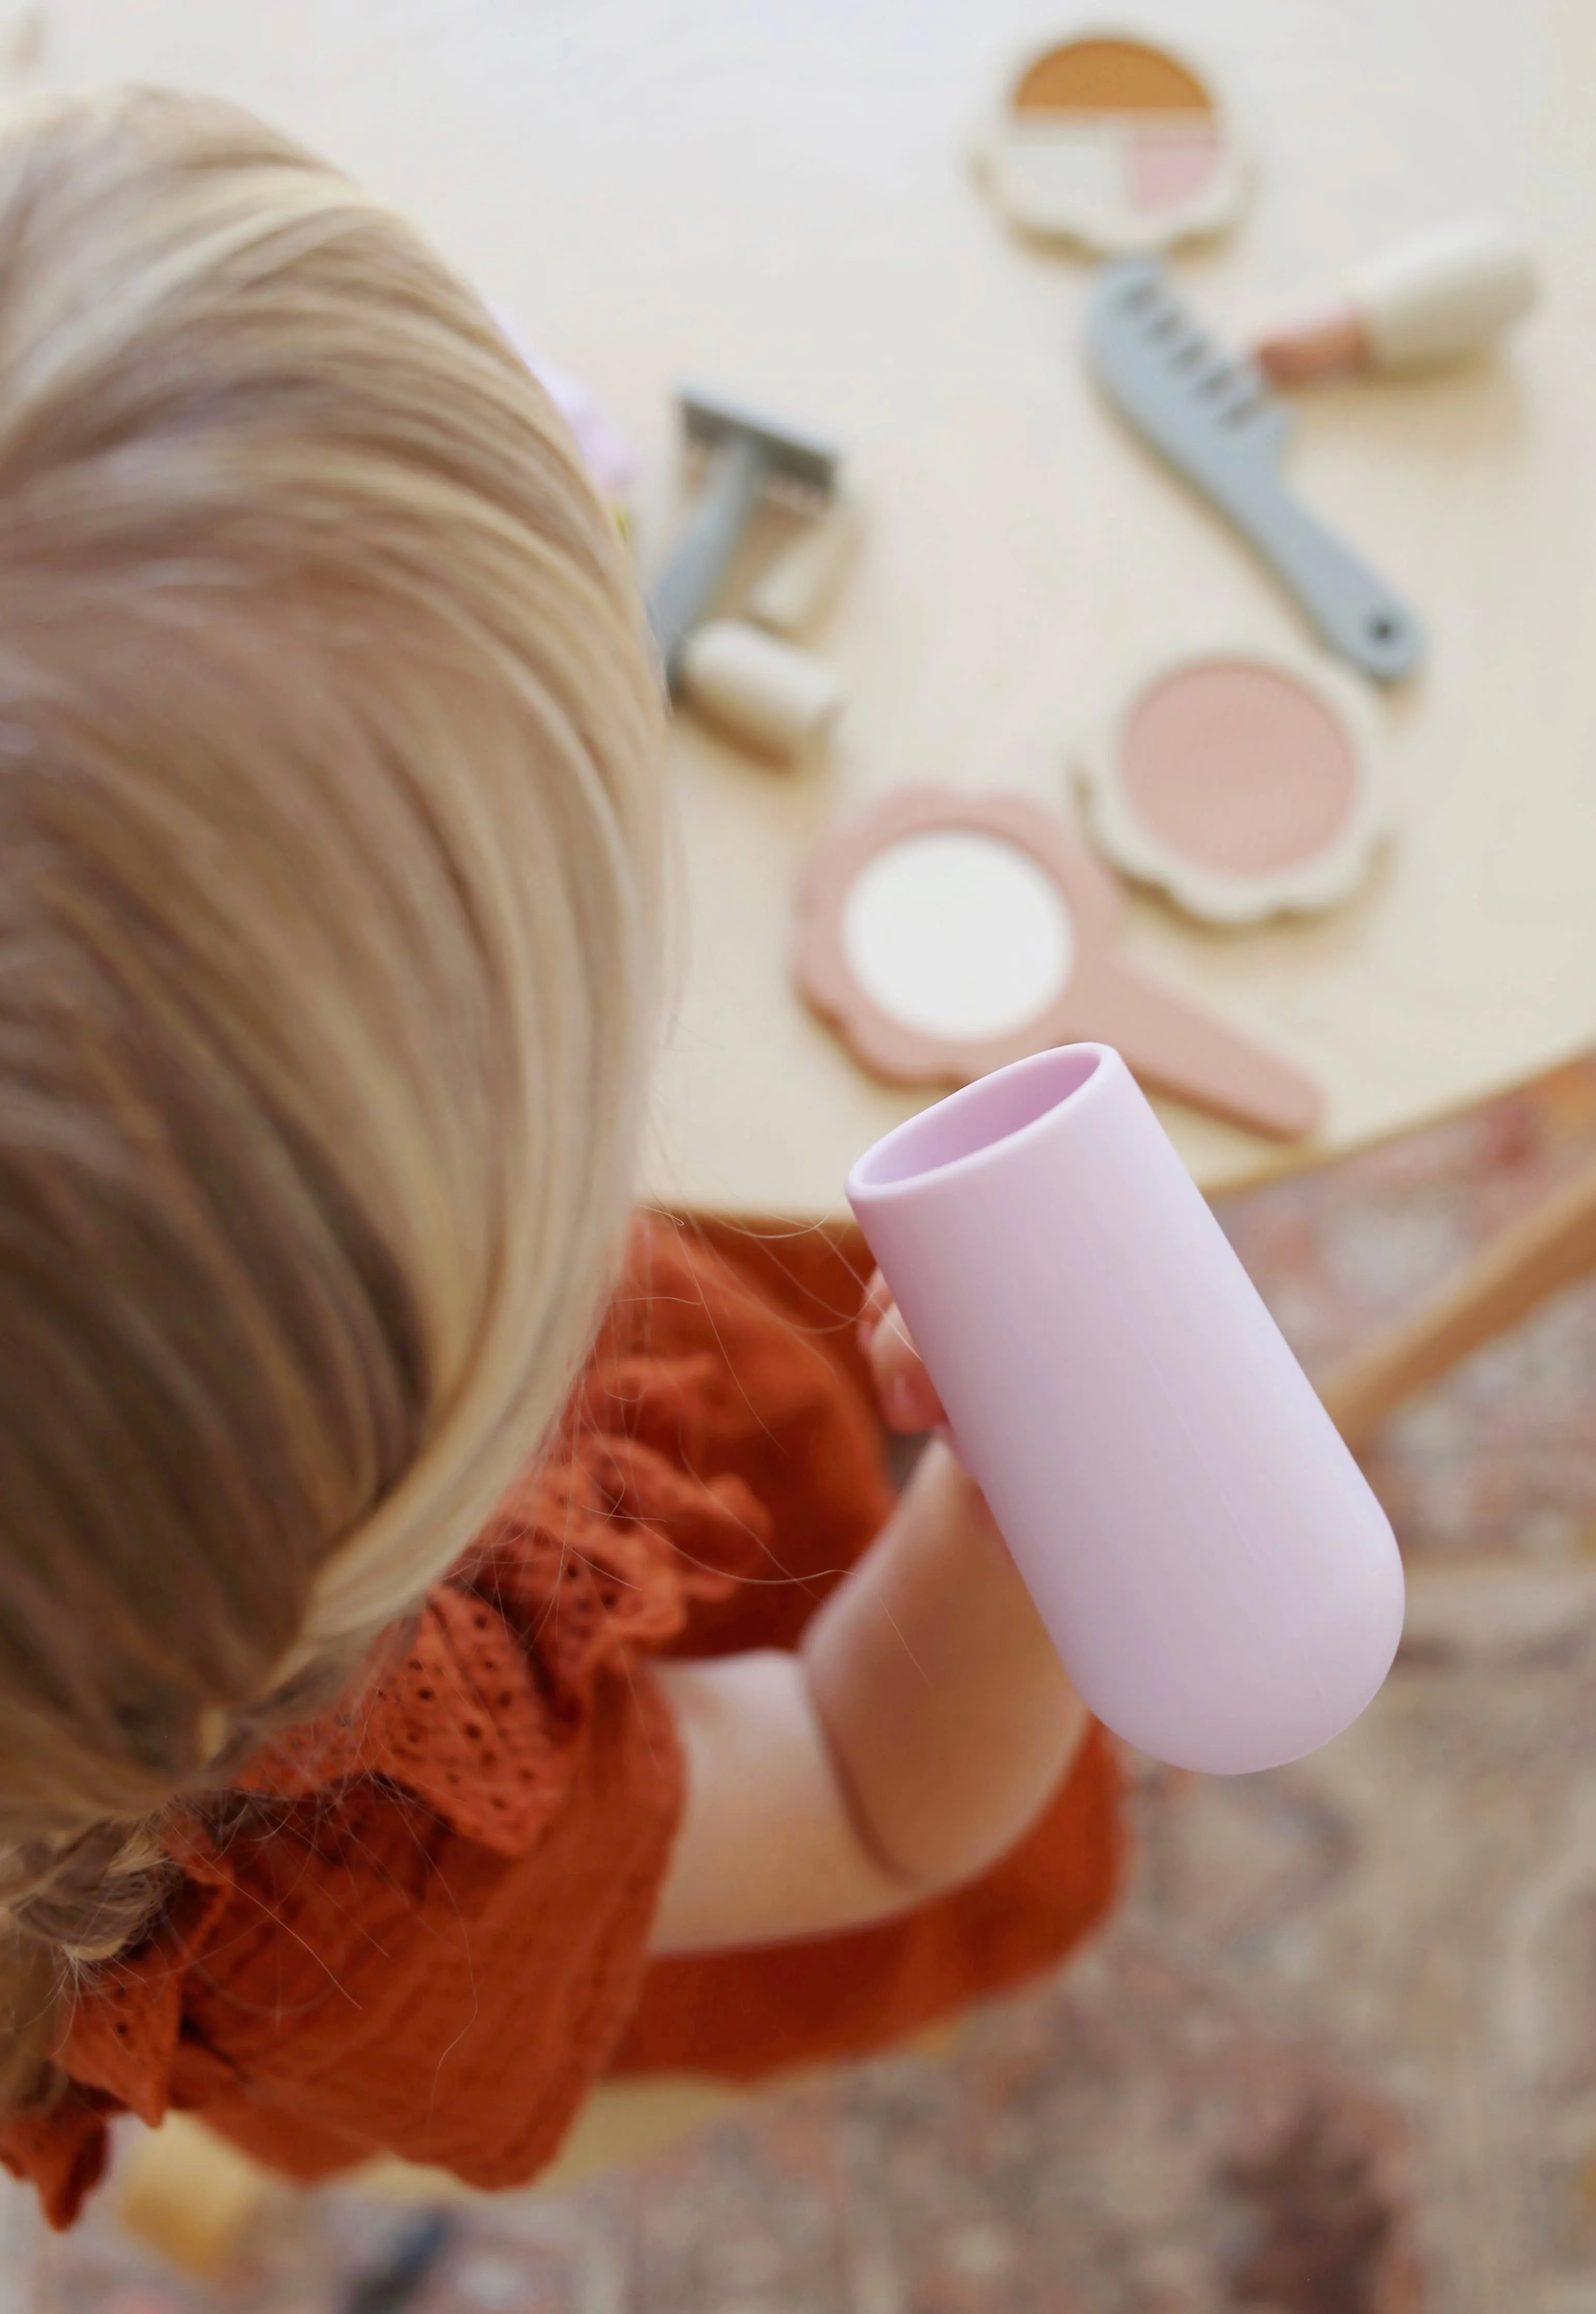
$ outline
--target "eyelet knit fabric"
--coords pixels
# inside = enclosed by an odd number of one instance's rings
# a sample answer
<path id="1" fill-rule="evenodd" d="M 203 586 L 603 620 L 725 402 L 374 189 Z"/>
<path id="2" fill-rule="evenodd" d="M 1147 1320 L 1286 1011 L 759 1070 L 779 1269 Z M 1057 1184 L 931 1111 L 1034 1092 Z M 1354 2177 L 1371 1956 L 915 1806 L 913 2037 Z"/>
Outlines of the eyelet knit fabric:
<path id="1" fill-rule="evenodd" d="M 651 1219 L 638 1223 L 626 1273 L 551 1451 L 512 1491 L 489 1529 L 343 1707 L 276 1740 L 223 1804 L 174 1816 L 166 1842 L 182 1877 L 154 1932 L 82 1988 L 59 2057 L 71 2086 L 52 2107 L 0 2128 L 0 2159 L 35 2184 L 52 2223 L 66 2226 L 103 2169 L 110 2117 L 193 2110 L 258 2157 L 307 2182 L 385 2151 L 445 2167 L 482 2189 L 529 2182 L 552 2156 L 589 2089 L 605 2072 L 686 2067 L 736 2080 L 884 2046 L 963 2001 L 1033 1974 L 1059 1956 L 1107 1909 L 1120 1871 L 1114 1765 L 1095 1736 L 1034 1833 L 981 1881 L 878 1928 L 756 1951 L 648 1962 L 647 1939 L 683 1797 L 681 1759 L 647 1659 L 795 1644 L 814 1608 L 869 1544 L 891 1506 L 883 1446 L 852 1328 L 869 1259 L 857 1235 Z"/>

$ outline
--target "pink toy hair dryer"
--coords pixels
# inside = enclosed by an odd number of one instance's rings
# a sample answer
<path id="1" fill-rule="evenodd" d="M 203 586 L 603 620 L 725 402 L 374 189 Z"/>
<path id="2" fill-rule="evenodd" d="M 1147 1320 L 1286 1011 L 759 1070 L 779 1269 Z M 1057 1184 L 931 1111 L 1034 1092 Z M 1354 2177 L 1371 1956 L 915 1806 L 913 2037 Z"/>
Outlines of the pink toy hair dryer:
<path id="1" fill-rule="evenodd" d="M 1373 1495 L 1124 1062 L 1107 1046 L 1079 1043 L 1034 1055 L 966 1087 L 891 1133 L 860 1159 L 848 1181 L 848 1197 L 941 1396 L 961 1456 L 981 1487 L 1079 1693 L 1109 1728 L 1160 1760 L 1205 1772 L 1242 1773 L 1283 1763 L 1325 1744 L 1361 1713 L 1384 1682 L 1402 1631 L 1404 1578 L 1392 1532 Z"/>

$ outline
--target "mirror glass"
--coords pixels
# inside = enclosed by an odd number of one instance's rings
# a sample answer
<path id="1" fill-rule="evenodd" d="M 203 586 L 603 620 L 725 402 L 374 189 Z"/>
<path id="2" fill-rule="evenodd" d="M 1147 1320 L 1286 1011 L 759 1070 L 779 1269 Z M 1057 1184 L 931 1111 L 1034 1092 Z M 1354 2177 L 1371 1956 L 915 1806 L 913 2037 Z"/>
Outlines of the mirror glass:
<path id="1" fill-rule="evenodd" d="M 1075 945 L 1068 905 L 1054 878 L 1024 850 L 999 836 L 972 828 L 924 830 L 886 846 L 868 863 L 848 892 L 841 923 L 845 958 L 860 988 L 882 1013 L 921 1033 L 960 1043 L 984 1040 L 1020 1029 L 1036 1018 L 1062 992 L 1071 974 Z"/>

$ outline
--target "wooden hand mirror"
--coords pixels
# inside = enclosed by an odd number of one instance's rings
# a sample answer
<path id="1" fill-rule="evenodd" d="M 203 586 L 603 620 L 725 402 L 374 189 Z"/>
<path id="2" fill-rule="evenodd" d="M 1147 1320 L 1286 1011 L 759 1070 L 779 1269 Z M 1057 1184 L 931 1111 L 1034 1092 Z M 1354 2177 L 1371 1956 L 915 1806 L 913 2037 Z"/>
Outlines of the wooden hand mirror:
<path id="1" fill-rule="evenodd" d="M 1049 812 L 1024 797 L 965 798 L 939 789 L 902 790 L 824 838 L 807 865 L 800 895 L 794 972 L 813 1009 L 835 1026 L 861 1064 L 890 1083 L 965 1083 L 1038 1049 L 1085 1038 L 1113 1044 L 1144 1083 L 1275 1138 L 1297 1138 L 1314 1129 L 1323 1108 L 1318 1086 L 1292 1064 L 1120 958 L 1114 945 L 1123 903 L 1112 874 Z"/>

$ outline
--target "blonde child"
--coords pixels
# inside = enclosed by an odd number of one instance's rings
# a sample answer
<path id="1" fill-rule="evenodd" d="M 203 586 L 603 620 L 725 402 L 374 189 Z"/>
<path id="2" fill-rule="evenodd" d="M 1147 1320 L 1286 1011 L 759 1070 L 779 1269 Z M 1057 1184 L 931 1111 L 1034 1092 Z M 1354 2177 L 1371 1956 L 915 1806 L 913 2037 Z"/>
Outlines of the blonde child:
<path id="1" fill-rule="evenodd" d="M 477 301 L 400 221 L 326 167 L 230 109 L 139 92 L 38 112 L 0 144 L 0 2151 L 64 2224 L 100 2171 L 109 2116 L 189 2107 L 293 2175 L 318 2177 L 386 2148 L 499 2186 L 534 2176 L 603 2072 L 688 2063 L 733 2078 L 879 2043 L 1063 1951 L 1108 1901 L 1116 1852 L 1112 1775 L 971 1483 L 939 1445 L 894 1500 L 870 1390 L 899 1428 L 932 1424 L 936 1400 L 886 1301 L 846 1239 L 772 1240 L 632 1213 L 637 1152 L 660 1001 L 665 842 L 660 699 L 623 555 L 547 401 Z"/>

